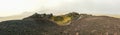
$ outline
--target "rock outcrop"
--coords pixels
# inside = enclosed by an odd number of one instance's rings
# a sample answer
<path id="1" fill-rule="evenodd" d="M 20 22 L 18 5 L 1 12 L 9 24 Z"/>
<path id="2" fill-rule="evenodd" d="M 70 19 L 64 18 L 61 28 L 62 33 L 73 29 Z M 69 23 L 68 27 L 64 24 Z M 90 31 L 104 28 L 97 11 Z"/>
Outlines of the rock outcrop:
<path id="1" fill-rule="evenodd" d="M 120 19 L 118 18 L 111 17 L 105 16 L 96 16 L 84 14 L 78 14 L 74 13 L 74 17 L 73 19 L 73 14 L 69 14 L 69 16 L 67 13 L 67 16 L 71 17 L 71 19 L 72 19 L 70 24 L 68 25 L 61 26 L 56 23 L 57 22 L 51 21 L 51 17 L 53 17 L 53 16 L 52 14 L 46 15 L 48 14 L 37 14 L 37 13 L 29 17 L 27 17 L 22 20 L 16 20 L 6 21 L 0 22 L 0 35 L 120 35 Z M 59 16 L 62 18 L 65 18 L 60 16 L 66 16 L 64 15 Z M 63 20 L 65 19 L 61 20 L 59 21 L 65 21 Z"/>

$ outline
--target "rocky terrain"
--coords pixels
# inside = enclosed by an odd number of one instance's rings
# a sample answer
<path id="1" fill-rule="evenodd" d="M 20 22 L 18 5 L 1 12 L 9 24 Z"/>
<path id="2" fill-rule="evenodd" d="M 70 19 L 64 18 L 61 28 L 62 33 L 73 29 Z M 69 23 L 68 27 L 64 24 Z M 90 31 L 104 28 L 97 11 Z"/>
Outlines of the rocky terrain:
<path id="1" fill-rule="evenodd" d="M 51 14 L 38 14 L 36 13 L 30 16 L 25 18 L 22 20 L 13 20 L 0 22 L 0 35 L 120 35 L 120 19 L 118 18 L 111 17 L 105 16 L 96 16 L 84 14 L 80 14 L 73 12 L 74 13 L 64 14 L 66 15 L 55 16 Z M 71 19 L 68 19 L 69 18 Z M 66 25 L 63 25 L 64 24 Z"/>

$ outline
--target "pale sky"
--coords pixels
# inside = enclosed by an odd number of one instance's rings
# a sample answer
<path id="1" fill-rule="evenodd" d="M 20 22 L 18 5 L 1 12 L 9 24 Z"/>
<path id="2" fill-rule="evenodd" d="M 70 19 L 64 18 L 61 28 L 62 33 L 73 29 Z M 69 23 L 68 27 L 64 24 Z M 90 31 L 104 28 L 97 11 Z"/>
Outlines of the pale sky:
<path id="1" fill-rule="evenodd" d="M 96 14 L 106 14 L 104 15 L 111 14 L 120 15 L 120 0 L 0 0 L 0 17 L 10 16 L 20 14 L 26 12 L 32 12 L 47 13 L 52 13 L 57 14 L 66 13 L 74 11 L 81 13 Z"/>

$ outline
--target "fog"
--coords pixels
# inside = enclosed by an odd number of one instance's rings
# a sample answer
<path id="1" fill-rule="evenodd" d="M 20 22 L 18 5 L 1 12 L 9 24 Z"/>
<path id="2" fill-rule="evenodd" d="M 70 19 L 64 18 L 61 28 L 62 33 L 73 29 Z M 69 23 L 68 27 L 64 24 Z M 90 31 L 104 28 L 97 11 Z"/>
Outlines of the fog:
<path id="1" fill-rule="evenodd" d="M 105 15 L 120 15 L 119 12 L 120 14 L 119 10 L 120 12 L 120 6 L 119 8 L 120 4 L 120 0 L 0 0 L 0 6 L 1 4 L 0 9 L 0 16 L 10 16 L 18 14 L 25 12 L 31 12 L 46 13 L 60 14 L 64 13 L 75 12 L 82 13 L 93 14 L 98 15 L 96 14 Z"/>

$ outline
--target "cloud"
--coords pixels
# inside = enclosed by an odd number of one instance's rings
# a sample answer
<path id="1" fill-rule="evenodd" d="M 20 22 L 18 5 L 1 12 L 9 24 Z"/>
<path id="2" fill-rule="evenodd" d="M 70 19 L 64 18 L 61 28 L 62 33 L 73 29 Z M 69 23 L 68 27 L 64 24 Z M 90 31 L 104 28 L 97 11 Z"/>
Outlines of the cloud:
<path id="1" fill-rule="evenodd" d="M 120 1 L 118 0 L 70 0 L 74 2 L 70 2 L 61 0 L 62 1 L 58 3 L 60 3 L 60 6 L 58 6 L 54 7 L 54 6 L 50 8 L 46 7 L 46 10 L 50 9 L 48 10 L 53 10 L 60 11 L 58 10 L 69 11 L 76 11 L 80 13 L 84 13 L 97 14 L 95 13 L 104 14 L 119 14 L 120 12 L 119 13 L 120 9 L 120 6 L 119 8 L 120 4 Z M 56 0 L 56 2 L 57 2 L 57 1 Z M 53 3 L 53 5 L 54 5 L 54 4 Z M 49 6 L 49 5 L 48 4 L 48 6 Z"/>
<path id="2" fill-rule="evenodd" d="M 31 12 L 35 12 L 39 11 L 40 14 L 41 12 L 44 13 L 42 12 L 47 13 L 51 13 L 63 11 L 68 12 L 75 11 L 81 13 L 88 13 L 93 14 L 98 13 L 103 14 L 101 13 L 108 14 L 119 14 L 120 12 L 119 13 L 120 9 L 120 6 L 119 8 L 120 4 L 120 0 L 0 0 L 0 6 L 1 4 L 0 9 L 0 17 L 1 15 L 4 16 L 2 15 L 7 16 L 12 14 L 13 15 L 25 12 L 26 11 Z M 49 11 L 46 11 L 47 10 Z"/>

